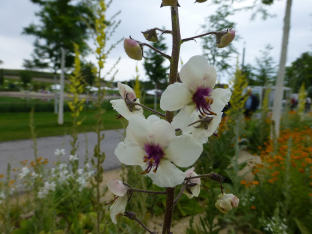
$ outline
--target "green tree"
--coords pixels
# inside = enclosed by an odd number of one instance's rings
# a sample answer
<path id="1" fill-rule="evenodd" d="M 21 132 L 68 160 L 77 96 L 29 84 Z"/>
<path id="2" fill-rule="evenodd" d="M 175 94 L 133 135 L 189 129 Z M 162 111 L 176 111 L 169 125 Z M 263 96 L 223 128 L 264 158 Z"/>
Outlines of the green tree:
<path id="1" fill-rule="evenodd" d="M 292 62 L 291 66 L 286 67 L 285 84 L 293 89 L 293 92 L 298 93 L 300 88 L 303 83 L 306 85 L 309 97 L 312 97 L 312 53 L 310 52 L 305 52 L 297 59 L 293 62 Z"/>
<path id="2" fill-rule="evenodd" d="M 230 74 L 232 66 L 228 63 L 229 61 L 227 58 L 234 54 L 237 56 L 237 52 L 235 48 L 231 42 L 227 47 L 220 49 L 216 47 L 216 40 L 214 36 L 207 36 L 200 39 L 202 39 L 201 45 L 202 43 L 203 54 L 211 65 L 215 66 L 218 73 L 222 75 L 224 72 Z M 206 18 L 206 23 L 201 26 L 203 33 L 214 31 L 220 31 L 234 27 L 235 23 L 228 20 L 228 17 L 234 14 L 234 12 L 229 5 L 222 5 L 216 10 L 215 14 L 211 15 Z M 240 38 L 236 34 L 235 38 L 235 42 Z"/>
<path id="3" fill-rule="evenodd" d="M 25 60 L 24 65 L 30 68 L 52 68 L 55 73 L 60 69 L 61 48 L 66 49 L 65 66 L 71 68 L 74 62 L 74 43 L 79 46 L 81 53 L 86 53 L 88 47 L 85 42 L 88 38 L 88 25 L 92 25 L 90 19 L 93 19 L 93 10 L 81 0 L 77 1 L 69 0 L 55 0 L 51 1 L 35 0 L 30 0 L 34 3 L 37 4 L 42 8 L 36 14 L 40 22 L 39 24 L 31 24 L 23 29 L 23 34 L 36 36 L 34 44 L 35 48 L 31 60 Z"/>
<path id="4" fill-rule="evenodd" d="M 32 73 L 30 71 L 24 70 L 26 71 L 21 71 L 20 74 L 20 79 L 23 83 L 23 85 L 26 89 L 28 83 L 29 84 L 30 84 L 32 79 Z"/>
<path id="5" fill-rule="evenodd" d="M 245 75 L 247 83 L 249 84 L 247 85 L 253 86 L 257 85 L 255 70 L 255 69 L 251 64 L 247 64 L 243 66 L 242 73 Z"/>
<path id="6" fill-rule="evenodd" d="M 161 83 L 167 83 L 167 73 L 168 67 L 164 67 L 163 62 L 164 64 L 165 58 L 153 50 L 149 49 L 146 53 L 145 56 L 144 67 L 147 75 L 151 81 L 156 83 L 157 87 L 159 87 L 158 84 Z M 159 41 L 152 43 L 152 46 L 157 49 L 163 52 L 165 52 L 168 48 L 164 42 L 164 37 L 160 36 Z"/>
<path id="7" fill-rule="evenodd" d="M 82 68 L 81 70 L 82 76 L 86 83 L 91 86 L 93 85 L 93 84 L 96 76 L 93 71 L 93 70 L 95 67 L 95 65 L 93 63 L 89 62 L 88 63 L 84 63 L 82 64 Z"/>
<path id="8" fill-rule="evenodd" d="M 256 58 L 256 62 L 257 66 L 255 68 L 256 74 L 255 76 L 256 80 L 256 84 L 262 86 L 266 86 L 264 85 L 275 83 L 276 76 L 276 68 L 275 63 L 271 55 L 270 56 L 270 52 L 273 48 L 269 43 L 265 48 L 265 49 L 260 51 L 261 53 L 262 54 L 260 58 Z"/>

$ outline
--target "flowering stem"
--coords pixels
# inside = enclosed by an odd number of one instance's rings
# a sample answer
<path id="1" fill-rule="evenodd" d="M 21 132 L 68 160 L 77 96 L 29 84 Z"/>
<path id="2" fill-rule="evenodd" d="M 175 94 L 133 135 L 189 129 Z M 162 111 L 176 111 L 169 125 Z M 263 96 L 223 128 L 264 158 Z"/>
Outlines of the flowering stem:
<path id="1" fill-rule="evenodd" d="M 132 188 L 128 190 L 130 190 L 130 192 L 138 192 L 150 194 L 156 194 L 154 195 L 161 194 L 165 194 L 168 192 L 164 191 L 152 191 L 137 189 Z"/>
<path id="2" fill-rule="evenodd" d="M 153 29 L 158 30 L 162 32 L 161 36 L 163 34 L 172 34 L 172 31 L 168 30 L 158 29 L 160 28 L 155 28 Z"/>
<path id="3" fill-rule="evenodd" d="M 178 7 L 171 7 L 171 11 L 172 33 L 172 52 L 171 56 L 170 65 L 169 84 L 173 84 L 177 81 L 178 73 L 178 69 L 180 50 L 181 41 L 180 28 L 179 22 Z M 166 198 L 166 205 L 164 219 L 162 234 L 170 234 L 170 231 L 172 219 L 174 204 L 174 188 L 168 188 L 170 187 L 166 188 L 167 193 Z M 170 123 L 171 123 L 174 116 L 174 112 L 170 111 L 166 111 L 166 120 Z"/>
<path id="4" fill-rule="evenodd" d="M 181 44 L 187 41 L 194 40 L 196 42 L 195 38 L 203 37 L 209 35 L 214 34 L 214 35 L 218 33 L 216 32 L 210 32 L 203 34 L 192 37 L 186 38 L 181 40 Z"/>
<path id="5" fill-rule="evenodd" d="M 177 202 L 179 198 L 180 198 L 187 186 L 187 185 L 188 184 L 184 183 L 183 187 L 182 187 L 180 192 L 177 197 L 176 197 L 174 201 L 174 205 L 176 205 Z"/>
<path id="6" fill-rule="evenodd" d="M 133 220 L 137 221 L 145 230 L 151 234 L 156 234 L 156 233 L 149 230 L 136 216 Z"/>
<path id="7" fill-rule="evenodd" d="M 139 42 L 140 45 L 149 47 L 150 48 L 164 57 L 170 60 L 172 58 L 170 56 L 160 51 L 154 47 L 146 43 L 141 43 Z"/>
<path id="8" fill-rule="evenodd" d="M 150 111 L 164 118 L 166 117 L 166 115 L 150 108 L 146 106 L 139 103 L 137 103 L 133 102 L 134 105 L 136 105 L 140 106 L 145 109 Z"/>

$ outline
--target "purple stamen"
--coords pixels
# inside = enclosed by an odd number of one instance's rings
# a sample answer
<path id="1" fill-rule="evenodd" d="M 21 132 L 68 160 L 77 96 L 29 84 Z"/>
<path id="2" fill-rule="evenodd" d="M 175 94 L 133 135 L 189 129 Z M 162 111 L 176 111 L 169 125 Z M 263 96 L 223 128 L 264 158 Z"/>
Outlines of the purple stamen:
<path id="1" fill-rule="evenodd" d="M 164 152 L 160 146 L 159 145 L 149 144 L 145 144 L 145 151 L 147 155 L 144 156 L 143 161 L 147 163 L 147 167 L 145 171 L 141 173 L 144 174 L 149 173 L 154 166 L 156 168 L 152 171 L 155 173 L 156 173 L 158 166 L 161 160 L 164 156 Z"/>
<path id="2" fill-rule="evenodd" d="M 203 115 L 211 115 L 210 106 L 211 102 L 212 104 L 213 99 L 209 98 L 211 96 L 212 88 L 207 87 L 198 87 L 196 91 L 193 95 L 192 99 L 193 101 L 196 105 L 197 110 Z"/>

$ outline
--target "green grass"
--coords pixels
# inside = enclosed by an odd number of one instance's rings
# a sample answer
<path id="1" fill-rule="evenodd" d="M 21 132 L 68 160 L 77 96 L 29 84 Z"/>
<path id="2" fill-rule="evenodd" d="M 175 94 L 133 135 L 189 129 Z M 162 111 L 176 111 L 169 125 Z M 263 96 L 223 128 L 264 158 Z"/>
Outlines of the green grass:
<path id="1" fill-rule="evenodd" d="M 0 141 L 6 141 L 27 139 L 31 138 L 30 134 L 29 121 L 29 113 L 2 113 L 0 116 Z M 57 115 L 53 113 L 38 112 L 34 114 L 34 120 L 37 136 L 38 137 L 58 136 L 71 133 L 72 123 L 72 118 L 70 112 L 64 112 L 64 125 L 57 125 Z M 126 120 L 117 120 L 116 117 L 117 112 L 111 110 L 105 112 L 103 116 L 104 125 L 105 129 L 104 130 L 119 129 L 123 127 L 123 123 L 126 124 Z M 84 118 L 82 125 L 78 126 L 78 131 L 79 133 L 95 131 L 94 130 L 96 123 L 93 110 L 88 112 L 81 112 L 80 117 L 82 119 Z"/>
<path id="2" fill-rule="evenodd" d="M 30 98 L 26 99 L 24 98 L 20 98 L 10 97 L 0 96 L 0 103 L 37 103 L 46 102 L 46 103 L 49 101 L 43 101 L 40 99 Z M 49 102 L 54 102 L 53 100 Z"/>

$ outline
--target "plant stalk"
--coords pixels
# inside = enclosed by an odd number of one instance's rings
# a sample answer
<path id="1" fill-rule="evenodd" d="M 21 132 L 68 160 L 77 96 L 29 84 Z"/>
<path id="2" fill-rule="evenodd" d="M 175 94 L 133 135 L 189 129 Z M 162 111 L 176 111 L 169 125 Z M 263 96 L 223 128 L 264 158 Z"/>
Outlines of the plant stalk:
<path id="1" fill-rule="evenodd" d="M 171 7 L 172 34 L 172 51 L 170 63 L 169 85 L 174 83 L 177 81 L 178 73 L 178 69 L 180 50 L 181 42 L 180 27 L 179 22 L 178 7 Z M 174 188 L 168 188 L 170 187 L 166 188 L 167 195 L 166 196 L 166 205 L 164 219 L 162 234 L 170 234 L 170 231 L 172 219 L 174 204 Z M 167 111 L 166 114 L 166 120 L 170 123 L 171 123 L 174 115 L 174 112 Z"/>

